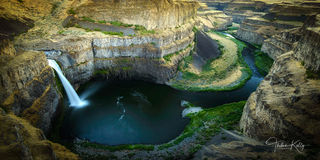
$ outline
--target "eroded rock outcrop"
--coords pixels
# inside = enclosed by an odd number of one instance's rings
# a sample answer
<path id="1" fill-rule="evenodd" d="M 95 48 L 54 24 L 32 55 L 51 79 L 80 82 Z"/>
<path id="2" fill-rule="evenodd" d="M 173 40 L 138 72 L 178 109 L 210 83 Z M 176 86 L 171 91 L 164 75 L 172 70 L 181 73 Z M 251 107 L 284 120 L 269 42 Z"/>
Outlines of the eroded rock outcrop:
<path id="1" fill-rule="evenodd" d="M 320 111 L 319 105 L 320 103 L 320 81 L 318 80 L 307 79 L 306 74 L 306 70 L 301 63 L 294 58 L 294 52 L 289 52 L 278 57 L 270 72 L 261 83 L 255 92 L 251 94 L 244 109 L 240 124 L 245 134 L 251 137 L 257 138 L 264 141 L 271 137 L 276 137 L 287 141 L 300 140 L 306 144 L 320 144 L 319 136 L 320 132 L 319 128 L 314 126 L 319 126 L 320 122 L 317 115 L 319 115 Z"/>
<path id="2" fill-rule="evenodd" d="M 82 16 L 93 17 L 98 20 L 113 21 L 120 21 L 129 24 L 136 24 L 145 26 L 147 29 L 162 28 L 173 28 L 177 26 L 185 24 L 191 18 L 196 17 L 196 10 L 199 4 L 195 1 L 166 0 L 137 0 L 133 1 L 127 0 L 116 1 L 112 0 L 90 0 L 83 4 L 76 9 L 78 16 Z"/>
<path id="3" fill-rule="evenodd" d="M 23 119 L 18 117 L 11 113 L 7 113 L 0 107 L 0 121 L 1 121 L 0 125 L 1 129 L 0 136 L 1 136 L 0 141 L 0 154 L 2 158 L 9 159 L 70 159 L 79 159 L 77 155 L 74 154 L 64 147 L 59 144 L 53 143 L 47 140 L 41 130 L 36 128 L 28 123 L 27 121 Z"/>
<path id="4" fill-rule="evenodd" d="M 1 72 L 0 77 L 0 100 L 1 104 L 7 111 L 11 111 L 17 115 L 24 117 L 32 123 L 33 125 L 42 129 L 46 132 L 49 130 L 50 126 L 51 120 L 56 110 L 58 103 L 59 96 L 55 87 L 55 83 L 52 70 L 47 64 L 47 60 L 43 52 L 30 51 L 26 52 L 18 53 L 18 55 L 13 57 L 2 57 L 0 72 Z"/>
<path id="5" fill-rule="evenodd" d="M 198 17 L 199 24 L 198 25 L 199 27 L 204 29 L 205 31 L 214 30 L 227 30 L 227 27 L 232 25 L 232 17 L 224 14 L 223 11 L 213 10 L 212 10 L 208 7 L 206 3 L 200 3 L 200 7 L 197 13 Z"/>
<path id="6" fill-rule="evenodd" d="M 161 58 L 170 54 L 179 53 L 186 48 L 190 52 L 195 35 L 192 30 L 194 23 L 191 19 L 189 23 L 177 28 L 164 30 L 160 33 L 137 36 L 115 36 L 105 35 L 98 32 L 92 33 L 87 33 L 83 35 L 79 35 L 67 34 L 62 36 L 60 35 L 53 40 L 42 41 L 31 45 L 27 42 L 26 44 L 20 44 L 25 48 L 46 51 L 48 57 L 57 60 L 62 67 L 66 76 L 72 84 L 76 84 L 77 85 L 85 82 L 95 75 L 96 71 L 102 71 L 109 74 L 109 77 L 142 77 L 160 83 L 165 83 L 176 74 L 178 61 L 168 64 Z M 55 54 L 50 53 L 55 52 Z"/>
<path id="7" fill-rule="evenodd" d="M 239 29 L 237 32 L 237 37 L 243 40 L 253 44 L 262 45 L 265 40 L 278 33 L 286 29 L 301 27 L 304 24 L 301 22 L 292 22 L 292 23 L 284 21 L 272 21 L 265 19 L 261 17 L 252 17 L 245 19 L 241 24 Z"/>
<path id="8" fill-rule="evenodd" d="M 278 34 L 274 35 L 270 38 L 266 39 L 263 43 L 261 49 L 262 52 L 266 53 L 274 60 L 276 60 L 277 57 L 289 51 L 294 47 L 294 43 L 300 40 L 300 39 L 302 35 L 299 29 L 288 29 L 290 30 L 286 30 Z"/>
<path id="9" fill-rule="evenodd" d="M 293 46 L 292 51 L 278 55 L 274 54 L 276 60 L 269 73 L 261 83 L 255 92 L 249 98 L 244 110 L 241 120 L 241 127 L 246 135 L 260 139 L 265 140 L 271 137 L 276 137 L 287 141 L 300 140 L 304 143 L 320 145 L 320 141 L 319 137 L 320 131 L 316 126 L 320 125 L 320 121 L 318 117 L 320 110 L 319 106 L 320 102 L 320 80 L 315 77 L 310 77 L 310 72 L 314 72 L 318 75 L 320 58 L 319 55 L 319 41 L 319 28 L 318 24 L 319 20 L 315 17 L 312 22 L 313 28 L 305 24 L 302 28 L 289 32 L 285 32 L 280 35 L 289 42 L 297 41 L 295 45 L 290 44 L 288 48 L 282 47 L 288 50 Z M 299 35 L 298 40 L 296 35 Z M 280 42 L 279 47 L 282 46 Z"/>

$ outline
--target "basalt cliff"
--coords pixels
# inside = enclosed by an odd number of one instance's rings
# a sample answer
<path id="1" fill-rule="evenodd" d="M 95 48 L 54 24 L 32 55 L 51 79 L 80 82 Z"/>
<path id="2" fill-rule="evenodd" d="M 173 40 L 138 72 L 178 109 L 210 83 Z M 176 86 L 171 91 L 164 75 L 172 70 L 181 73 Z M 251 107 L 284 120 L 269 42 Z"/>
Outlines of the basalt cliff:
<path id="1" fill-rule="evenodd" d="M 178 62 L 193 49 L 194 33 L 192 29 L 194 25 L 198 3 L 194 1 L 174 1 L 170 0 L 152 1 L 139 0 L 135 1 L 90 1 L 34 1 L 24 0 L 22 1 L 1 1 L 0 33 L 1 43 L 0 49 L 1 53 L 0 97 L 1 125 L 0 156 L 14 159 L 78 159 L 78 156 L 59 144 L 50 142 L 46 138 L 51 128 L 51 122 L 58 113 L 58 107 L 62 97 L 61 90 L 53 70 L 48 66 L 47 57 L 56 60 L 60 65 L 64 73 L 74 87 L 78 86 L 94 77 L 133 79 L 142 78 L 159 83 L 166 83 L 176 72 Z M 162 57 L 179 51 L 179 56 L 173 57 L 171 62 L 166 62 Z"/>
<path id="2" fill-rule="evenodd" d="M 8 159 L 79 159 L 79 156 L 60 144 L 54 143 L 47 139 L 52 128 L 52 122 L 59 114 L 63 93 L 60 83 L 52 68 L 48 64 L 47 59 L 55 59 L 74 88 L 76 88 L 93 78 L 120 79 L 141 79 L 161 84 L 169 84 L 170 79 L 177 76 L 180 62 L 193 51 L 197 42 L 196 32 L 200 30 L 205 32 L 228 30 L 233 27 L 231 34 L 268 55 L 274 62 L 269 72 L 256 90 L 251 94 L 244 107 L 240 123 L 240 129 L 243 135 L 235 135 L 225 131 L 203 146 L 198 152 L 194 151 L 193 159 L 215 159 L 224 158 L 239 159 L 248 158 L 265 159 L 284 159 L 287 151 L 276 157 L 270 147 L 266 152 L 271 154 L 261 154 L 262 143 L 272 136 L 285 141 L 299 140 L 305 144 L 313 146 L 320 145 L 319 129 L 320 99 L 320 6 L 318 1 L 292 1 L 218 0 L 202 0 L 200 2 L 193 0 L 82 0 L 16 0 L 14 1 L 0 1 L 0 100 L 0 157 L 8 157 Z M 227 143 L 221 143 L 222 134 L 230 135 L 234 138 Z M 294 153 L 290 152 L 289 159 L 295 157 Z M 244 155 L 250 148 L 253 153 Z M 249 143 L 248 137 L 255 139 Z M 246 141 L 238 137 L 245 136 Z M 234 43 L 234 51 L 238 48 Z M 80 154 L 80 158 L 86 157 Z"/>

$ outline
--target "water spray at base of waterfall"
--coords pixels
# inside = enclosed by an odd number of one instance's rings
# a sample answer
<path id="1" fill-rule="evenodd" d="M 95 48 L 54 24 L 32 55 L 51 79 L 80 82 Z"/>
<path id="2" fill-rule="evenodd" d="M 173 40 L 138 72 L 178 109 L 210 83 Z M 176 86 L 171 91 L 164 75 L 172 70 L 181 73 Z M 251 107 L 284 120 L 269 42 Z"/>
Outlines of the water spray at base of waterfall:
<path id="1" fill-rule="evenodd" d="M 78 108 L 81 108 L 87 106 L 89 103 L 86 101 L 80 99 L 80 98 L 70 83 L 67 79 L 63 74 L 63 73 L 58 64 L 54 60 L 48 59 L 49 66 L 51 66 L 57 73 L 65 90 L 67 95 L 70 102 L 70 106 Z"/>

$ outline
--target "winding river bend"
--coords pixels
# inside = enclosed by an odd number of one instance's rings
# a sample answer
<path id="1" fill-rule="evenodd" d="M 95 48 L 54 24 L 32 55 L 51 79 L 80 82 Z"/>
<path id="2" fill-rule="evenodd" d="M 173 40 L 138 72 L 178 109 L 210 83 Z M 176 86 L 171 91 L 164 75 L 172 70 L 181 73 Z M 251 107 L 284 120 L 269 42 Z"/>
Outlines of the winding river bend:
<path id="1" fill-rule="evenodd" d="M 242 54 L 246 62 L 253 72 L 252 78 L 241 88 L 233 91 L 213 92 L 192 92 L 176 90 L 166 85 L 161 85 L 148 82 L 127 80 L 115 81 L 97 80 L 91 81 L 81 87 L 78 92 L 80 96 L 90 102 L 89 106 L 80 109 L 68 108 L 61 129 L 61 137 L 65 140 L 70 141 L 77 137 L 83 139 L 102 144 L 112 145 L 127 144 L 159 144 L 167 142 L 178 136 L 189 122 L 188 118 L 182 118 L 181 114 L 184 108 L 181 107 L 181 101 L 185 100 L 202 107 L 207 108 L 213 107 L 227 103 L 246 100 L 253 91 L 255 91 L 258 85 L 263 78 L 258 72 L 254 64 L 253 48 L 248 47 L 244 49 Z M 66 99 L 65 103 L 68 103 Z"/>

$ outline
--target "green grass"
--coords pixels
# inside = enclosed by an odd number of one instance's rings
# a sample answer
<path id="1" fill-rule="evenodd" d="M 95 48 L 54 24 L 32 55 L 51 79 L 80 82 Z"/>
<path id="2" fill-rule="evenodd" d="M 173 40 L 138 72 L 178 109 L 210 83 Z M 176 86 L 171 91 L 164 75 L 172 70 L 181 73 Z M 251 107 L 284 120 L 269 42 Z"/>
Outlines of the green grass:
<path id="1" fill-rule="evenodd" d="M 320 71 L 316 72 L 308 69 L 306 71 L 307 78 L 310 79 L 320 79 Z"/>
<path id="2" fill-rule="evenodd" d="M 88 22 L 95 23 L 96 21 L 88 17 L 83 16 L 82 18 L 81 16 L 81 19 Z"/>
<path id="3" fill-rule="evenodd" d="M 173 80 L 171 86 L 177 89 L 183 90 L 194 91 L 228 91 L 232 90 L 237 89 L 245 85 L 245 82 L 251 78 L 252 74 L 251 70 L 244 60 L 241 53 L 246 46 L 246 44 L 236 39 L 231 38 L 219 32 L 213 32 L 222 37 L 228 38 L 234 42 L 237 46 L 237 52 L 238 60 L 234 63 L 229 65 L 224 71 L 219 71 L 215 68 L 210 65 L 217 58 L 209 60 L 203 67 L 201 73 L 199 74 L 192 73 L 187 71 L 186 69 L 192 61 L 192 55 L 187 56 L 183 61 L 179 63 L 178 69 L 182 74 L 182 80 L 177 81 Z M 228 72 L 233 70 L 238 64 L 242 67 L 241 71 L 242 75 L 238 80 L 226 86 L 201 86 L 201 84 L 209 84 L 217 79 L 222 79 L 226 77 Z M 224 54 L 224 48 L 219 42 L 219 48 L 221 53 Z"/>
<path id="4" fill-rule="evenodd" d="M 228 26 L 227 30 L 238 30 L 240 28 L 238 27 L 231 27 L 233 26 L 229 27 Z"/>
<path id="5" fill-rule="evenodd" d="M 196 33 L 199 31 L 197 27 L 194 26 L 192 30 L 195 34 Z"/>
<path id="6" fill-rule="evenodd" d="M 98 22 L 98 23 L 103 24 L 107 23 L 106 22 L 105 20 L 101 20 L 99 21 Z"/>
<path id="7" fill-rule="evenodd" d="M 93 30 L 89 28 L 84 28 L 79 25 L 80 24 L 75 24 L 74 27 L 78 28 L 82 28 L 83 29 L 87 32 L 98 31 L 104 34 L 109 35 L 113 35 L 124 36 L 124 33 L 123 32 L 119 32 L 105 31 L 100 30 L 102 29 L 97 28 L 93 29 Z"/>
<path id="8" fill-rule="evenodd" d="M 51 11 L 51 15 L 54 15 L 55 13 L 55 11 L 59 6 L 61 2 L 54 2 L 52 5 Z"/>
<path id="9" fill-rule="evenodd" d="M 106 31 L 102 31 L 103 34 L 109 35 L 113 35 L 124 36 L 124 33 L 122 32 L 118 32 Z"/>
<path id="10" fill-rule="evenodd" d="M 58 34 L 62 34 L 66 31 L 63 30 L 60 30 L 59 29 Z"/>
<path id="11" fill-rule="evenodd" d="M 81 145 L 81 146 L 85 148 L 92 148 L 103 149 L 111 151 L 126 150 L 147 150 L 149 151 L 154 150 L 154 145 L 145 145 L 141 144 L 129 145 L 122 145 L 112 146 L 104 145 L 88 142 L 83 142 L 79 144 Z"/>
<path id="12" fill-rule="evenodd" d="M 134 25 L 130 24 L 126 24 L 119 21 L 108 21 L 108 23 L 110 23 L 112 25 L 120 27 L 120 26 L 125 27 L 131 27 Z"/>
<path id="13" fill-rule="evenodd" d="M 150 34 L 156 34 L 156 31 L 154 30 L 147 30 L 144 26 L 140 25 L 134 25 L 135 29 L 135 31 L 139 32 L 141 35 Z"/>
<path id="14" fill-rule="evenodd" d="M 96 75 L 105 75 L 109 74 L 109 71 L 107 70 L 95 70 L 93 74 Z"/>
<path id="15" fill-rule="evenodd" d="M 257 68 L 259 73 L 264 76 L 267 75 L 270 70 L 270 68 L 271 68 L 274 61 L 274 60 L 270 58 L 267 54 L 260 51 L 261 50 L 257 50 L 254 52 L 255 60 L 255 64 Z"/>
<path id="16" fill-rule="evenodd" d="M 71 7 L 68 11 L 68 14 L 75 15 L 76 13 L 76 11 L 72 8 Z"/>
<path id="17" fill-rule="evenodd" d="M 25 1 L 23 0 L 18 0 L 18 2 L 23 3 Z"/>
<path id="18" fill-rule="evenodd" d="M 241 101 L 239 102 L 231 103 L 212 108 L 208 109 L 204 109 L 204 110 L 197 113 L 192 113 L 188 115 L 187 115 L 190 119 L 189 123 L 186 127 L 181 135 L 172 141 L 168 143 L 159 146 L 158 149 L 160 150 L 171 147 L 178 144 L 184 140 L 184 139 L 193 135 L 197 132 L 198 134 L 204 136 L 202 137 L 208 138 L 219 132 L 221 128 L 230 129 L 234 129 L 234 125 L 238 123 L 240 120 L 242 113 L 243 108 L 246 102 L 247 101 Z M 209 126 L 207 127 L 204 126 L 205 122 L 209 122 Z"/>
<path id="19" fill-rule="evenodd" d="M 127 71 L 132 69 L 132 67 L 128 66 L 120 68 L 124 71 Z"/>
<path id="20" fill-rule="evenodd" d="M 74 24 L 74 27 L 79 28 L 83 28 L 78 24 Z"/>
<path id="21" fill-rule="evenodd" d="M 191 45 L 193 44 L 189 44 L 187 47 L 176 52 L 169 54 L 165 56 L 163 56 L 163 59 L 168 62 L 170 62 L 172 57 L 176 55 L 178 55 L 187 49 L 193 46 Z"/>

